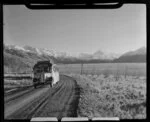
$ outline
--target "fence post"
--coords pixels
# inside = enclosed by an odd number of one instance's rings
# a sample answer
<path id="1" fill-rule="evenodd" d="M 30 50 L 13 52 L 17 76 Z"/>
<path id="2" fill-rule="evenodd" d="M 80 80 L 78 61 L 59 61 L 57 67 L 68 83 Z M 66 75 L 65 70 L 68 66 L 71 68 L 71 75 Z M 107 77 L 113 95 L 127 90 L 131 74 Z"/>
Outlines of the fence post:
<path id="1" fill-rule="evenodd" d="M 83 63 L 81 63 L 81 76 L 83 73 Z"/>

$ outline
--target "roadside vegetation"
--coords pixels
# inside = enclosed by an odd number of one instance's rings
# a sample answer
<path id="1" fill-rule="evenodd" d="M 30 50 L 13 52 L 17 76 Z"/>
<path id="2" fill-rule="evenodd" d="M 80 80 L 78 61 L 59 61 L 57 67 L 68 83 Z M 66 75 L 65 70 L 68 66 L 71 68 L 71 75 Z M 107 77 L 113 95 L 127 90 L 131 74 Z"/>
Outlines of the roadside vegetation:
<path id="1" fill-rule="evenodd" d="M 78 112 L 78 116 L 81 117 L 118 117 L 121 119 L 142 119 L 146 118 L 146 81 L 145 77 L 130 76 L 125 74 L 120 76 L 118 72 L 116 75 L 111 75 L 106 69 L 106 73 L 105 71 L 104 74 L 97 75 L 87 74 L 79 75 L 81 74 L 69 74 L 74 78 L 75 78 L 77 82 L 81 88 L 81 93 L 79 103 Z"/>

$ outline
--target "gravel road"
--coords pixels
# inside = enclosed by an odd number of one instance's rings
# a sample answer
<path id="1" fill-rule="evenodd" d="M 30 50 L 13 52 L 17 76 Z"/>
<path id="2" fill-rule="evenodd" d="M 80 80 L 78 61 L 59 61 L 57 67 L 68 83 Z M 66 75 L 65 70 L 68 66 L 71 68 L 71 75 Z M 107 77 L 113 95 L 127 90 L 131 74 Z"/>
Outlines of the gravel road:
<path id="1" fill-rule="evenodd" d="M 23 91 L 22 91 L 11 96 L 6 96 L 4 100 L 5 100 L 4 112 L 5 118 L 6 119 L 30 119 L 33 117 L 56 117 L 59 119 L 61 119 L 63 117 L 76 117 L 77 115 L 77 109 L 79 100 L 80 92 L 79 86 L 77 84 L 75 80 L 71 77 L 63 75 L 60 75 L 60 81 L 56 84 L 55 84 L 53 88 L 50 88 L 49 85 L 43 85 L 36 89 L 29 88 L 29 90 Z"/>

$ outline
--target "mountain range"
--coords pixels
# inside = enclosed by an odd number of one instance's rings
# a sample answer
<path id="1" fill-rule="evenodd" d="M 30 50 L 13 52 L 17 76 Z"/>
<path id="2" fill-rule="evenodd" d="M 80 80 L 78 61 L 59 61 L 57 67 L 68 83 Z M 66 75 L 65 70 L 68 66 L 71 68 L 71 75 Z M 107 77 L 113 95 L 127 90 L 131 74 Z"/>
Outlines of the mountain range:
<path id="1" fill-rule="evenodd" d="M 36 48 L 29 46 L 25 46 L 23 47 L 15 45 L 8 45 L 4 44 L 4 72 L 26 72 L 31 71 L 33 66 L 37 61 L 42 60 L 47 60 L 51 59 L 55 61 L 53 62 L 60 63 L 95 63 L 120 62 L 129 62 L 127 63 L 134 62 L 146 62 L 146 48 L 144 47 L 142 47 L 136 50 L 127 52 L 123 54 L 107 53 L 100 50 L 99 50 L 92 54 L 84 53 L 82 53 L 77 56 L 71 55 L 65 52 L 60 52 L 52 50 L 41 48 Z"/>

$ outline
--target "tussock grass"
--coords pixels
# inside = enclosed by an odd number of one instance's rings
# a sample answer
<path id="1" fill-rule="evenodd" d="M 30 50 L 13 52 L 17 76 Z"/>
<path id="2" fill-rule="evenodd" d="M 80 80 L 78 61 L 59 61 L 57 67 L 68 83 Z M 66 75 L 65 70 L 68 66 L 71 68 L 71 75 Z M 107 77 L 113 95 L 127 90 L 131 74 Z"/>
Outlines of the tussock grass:
<path id="1" fill-rule="evenodd" d="M 142 119 L 146 118 L 146 79 L 144 78 L 133 78 L 133 76 L 129 76 L 125 78 L 124 76 L 119 76 L 119 80 L 118 78 L 117 82 L 115 76 L 111 75 L 105 77 L 105 75 L 88 75 L 70 74 L 70 76 L 74 77 L 81 88 L 81 93 L 79 102 L 78 115 L 80 117 L 118 117 L 121 119 Z"/>

